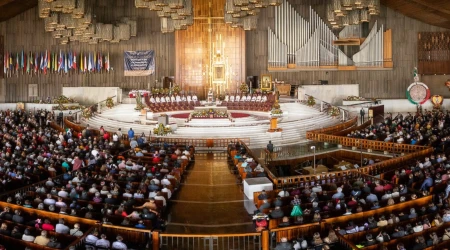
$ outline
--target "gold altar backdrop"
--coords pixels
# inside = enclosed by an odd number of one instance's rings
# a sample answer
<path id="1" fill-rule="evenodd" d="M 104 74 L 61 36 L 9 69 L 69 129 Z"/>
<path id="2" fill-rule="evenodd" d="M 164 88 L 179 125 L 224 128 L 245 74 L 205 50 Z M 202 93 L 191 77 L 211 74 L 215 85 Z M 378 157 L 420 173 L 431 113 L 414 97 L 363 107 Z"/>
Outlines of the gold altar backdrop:
<path id="1" fill-rule="evenodd" d="M 196 93 L 200 99 L 205 99 L 212 80 L 212 54 L 213 46 L 217 53 L 217 46 L 220 36 L 225 46 L 224 51 L 221 53 L 228 63 L 225 77 L 228 84 L 228 89 L 222 92 L 235 93 L 237 88 L 237 84 L 245 80 L 245 31 L 240 28 L 233 28 L 226 24 L 223 20 L 225 0 L 193 0 L 194 12 L 194 25 L 190 27 L 186 30 L 176 31 L 175 37 L 176 49 L 176 70 L 175 81 L 182 86 L 183 89 Z M 213 87 L 217 95 L 218 89 Z"/>

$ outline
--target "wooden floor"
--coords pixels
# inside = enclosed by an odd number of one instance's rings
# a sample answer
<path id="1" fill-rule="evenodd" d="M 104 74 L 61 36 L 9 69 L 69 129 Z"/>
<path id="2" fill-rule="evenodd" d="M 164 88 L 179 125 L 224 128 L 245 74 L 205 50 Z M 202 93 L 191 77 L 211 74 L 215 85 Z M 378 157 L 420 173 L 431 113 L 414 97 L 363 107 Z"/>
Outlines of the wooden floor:
<path id="1" fill-rule="evenodd" d="M 167 233 L 210 234 L 255 232 L 252 220 L 245 207 L 245 202 L 249 203 L 242 190 L 242 184 L 237 183 L 235 175 L 231 174 L 227 161 L 227 154 L 224 152 L 210 153 L 195 153 L 195 161 L 184 176 L 183 182 L 175 196 L 171 198 L 168 217 Z"/>

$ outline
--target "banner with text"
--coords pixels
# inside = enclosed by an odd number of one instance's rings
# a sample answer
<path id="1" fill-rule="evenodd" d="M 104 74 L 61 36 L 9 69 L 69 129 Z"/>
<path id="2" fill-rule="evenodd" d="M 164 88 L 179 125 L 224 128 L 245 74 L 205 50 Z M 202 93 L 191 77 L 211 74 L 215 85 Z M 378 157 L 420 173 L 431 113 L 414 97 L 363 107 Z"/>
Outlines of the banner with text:
<path id="1" fill-rule="evenodd" d="M 155 69 L 154 50 L 147 50 L 143 51 L 124 51 L 124 76 L 148 76 L 154 73 Z"/>

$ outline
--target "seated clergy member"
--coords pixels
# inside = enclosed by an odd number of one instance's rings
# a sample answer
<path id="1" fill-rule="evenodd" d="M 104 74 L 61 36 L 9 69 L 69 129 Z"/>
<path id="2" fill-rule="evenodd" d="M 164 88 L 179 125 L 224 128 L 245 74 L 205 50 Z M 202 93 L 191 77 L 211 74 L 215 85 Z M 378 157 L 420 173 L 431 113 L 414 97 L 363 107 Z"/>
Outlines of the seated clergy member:
<path id="1" fill-rule="evenodd" d="M 267 101 L 267 97 L 268 96 L 264 95 L 261 100 L 261 102 L 266 102 Z"/>
<path id="2" fill-rule="evenodd" d="M 262 96 L 258 94 L 257 98 L 256 96 L 256 101 L 259 102 L 261 102 L 262 97 L 260 97 Z"/>
<path id="3" fill-rule="evenodd" d="M 156 101 L 154 97 L 152 96 L 151 95 L 150 101 L 151 103 L 155 103 Z"/>
<path id="4" fill-rule="evenodd" d="M 235 100 L 237 102 L 239 102 L 241 98 L 240 95 L 236 95 Z"/>
<path id="5" fill-rule="evenodd" d="M 175 100 L 176 98 L 176 102 L 181 102 L 181 98 L 177 93 Z"/>
<path id="6" fill-rule="evenodd" d="M 187 99 L 185 95 L 183 94 L 181 98 L 181 102 L 182 100 L 183 102 L 187 101 Z"/>
<path id="7" fill-rule="evenodd" d="M 189 94 L 187 97 L 187 101 L 189 104 L 192 100 L 191 96 Z"/>
<path id="8" fill-rule="evenodd" d="M 161 103 L 165 103 L 166 101 L 164 94 L 163 97 L 162 95 L 160 99 Z"/>
<path id="9" fill-rule="evenodd" d="M 256 95 L 254 94 L 251 99 L 252 102 L 255 102 L 257 99 Z"/>
<path id="10" fill-rule="evenodd" d="M 251 97 L 250 92 L 247 96 L 247 100 L 249 103 L 252 99 L 252 95 Z"/>
<path id="11" fill-rule="evenodd" d="M 198 99 L 196 95 L 194 94 L 192 97 L 192 101 L 194 101 L 194 102 L 198 101 Z"/>
<path id="12" fill-rule="evenodd" d="M 160 102 L 160 97 L 158 96 L 156 96 L 155 101 L 156 103 L 160 103 L 161 101 Z"/>
<path id="13" fill-rule="evenodd" d="M 230 95 L 226 94 L 224 100 L 226 102 L 230 101 L 229 100 L 229 96 Z"/>
<path id="14" fill-rule="evenodd" d="M 166 98 L 166 102 L 169 103 L 171 102 L 171 96 L 170 98 L 167 94 Z"/>
<path id="15" fill-rule="evenodd" d="M 232 102 L 236 101 L 235 100 L 235 96 L 233 95 L 231 96 L 230 97 L 229 101 Z"/>

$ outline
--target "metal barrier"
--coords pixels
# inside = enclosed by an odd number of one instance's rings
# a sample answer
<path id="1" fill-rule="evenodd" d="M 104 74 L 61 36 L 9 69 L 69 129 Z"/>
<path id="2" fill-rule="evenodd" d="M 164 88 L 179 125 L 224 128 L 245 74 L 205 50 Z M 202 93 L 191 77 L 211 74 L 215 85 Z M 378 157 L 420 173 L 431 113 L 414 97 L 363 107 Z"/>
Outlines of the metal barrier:
<path id="1" fill-rule="evenodd" d="M 159 234 L 159 245 L 160 249 L 169 250 L 181 249 L 186 250 L 262 250 L 269 249 L 262 246 L 263 242 L 268 242 L 263 240 L 264 236 L 262 235 L 268 235 L 268 231 L 264 233 L 231 234 L 205 235 L 174 234 Z"/>

